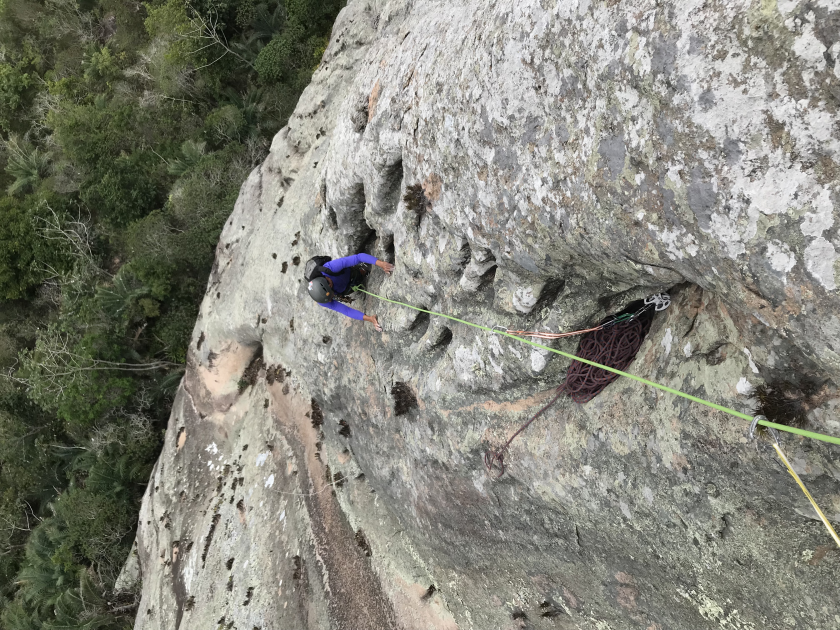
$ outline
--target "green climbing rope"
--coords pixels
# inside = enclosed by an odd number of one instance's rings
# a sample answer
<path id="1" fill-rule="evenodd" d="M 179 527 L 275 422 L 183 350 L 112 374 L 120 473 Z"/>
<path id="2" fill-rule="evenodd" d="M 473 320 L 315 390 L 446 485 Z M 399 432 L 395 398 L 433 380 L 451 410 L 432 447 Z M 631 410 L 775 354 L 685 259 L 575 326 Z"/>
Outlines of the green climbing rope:
<path id="1" fill-rule="evenodd" d="M 614 317 L 610 324 L 621 323 L 629 320 L 634 317 L 634 313 L 624 313 Z"/>
<path id="2" fill-rule="evenodd" d="M 753 421 L 754 417 L 660 384 L 574 355 L 545 345 L 498 330 L 457 318 L 446 314 L 424 309 L 402 302 L 389 299 L 366 290 L 361 286 L 355 286 L 353 289 L 384 301 L 422 312 L 452 320 L 462 324 L 511 338 L 538 348 L 549 351 L 567 358 L 597 367 L 631 379 L 647 385 L 745 420 Z M 771 428 L 837 445 L 840 445 L 840 437 L 830 436 L 759 419 L 756 424 Z"/>

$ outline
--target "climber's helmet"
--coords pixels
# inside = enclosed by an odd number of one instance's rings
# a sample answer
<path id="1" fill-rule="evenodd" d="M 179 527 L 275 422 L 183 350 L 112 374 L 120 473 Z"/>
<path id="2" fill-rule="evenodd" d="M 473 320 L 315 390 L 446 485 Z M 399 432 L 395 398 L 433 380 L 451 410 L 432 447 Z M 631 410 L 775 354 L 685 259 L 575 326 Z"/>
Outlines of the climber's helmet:
<path id="1" fill-rule="evenodd" d="M 333 295 L 332 288 L 325 277 L 317 277 L 309 282 L 308 289 L 310 296 L 316 301 L 320 303 L 328 303 L 333 301 Z"/>

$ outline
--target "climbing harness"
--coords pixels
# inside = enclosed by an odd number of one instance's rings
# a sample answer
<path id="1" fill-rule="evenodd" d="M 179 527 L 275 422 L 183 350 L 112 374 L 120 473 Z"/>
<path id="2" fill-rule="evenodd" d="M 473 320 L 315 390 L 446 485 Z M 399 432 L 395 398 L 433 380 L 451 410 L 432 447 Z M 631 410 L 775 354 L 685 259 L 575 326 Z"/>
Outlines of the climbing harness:
<path id="1" fill-rule="evenodd" d="M 817 514 L 839 548 L 840 546 L 840 538 L 818 505 L 813 497 L 807 489 L 785 455 L 781 448 L 778 432 L 772 428 L 768 428 L 767 433 L 772 437 L 773 441 L 772 446 L 787 469 L 787 470 L 794 479 L 810 502 Z M 767 420 L 765 416 L 758 415 L 754 417 L 749 430 L 749 436 L 752 441 L 756 436 L 756 430 L 757 426 L 762 419 Z"/>

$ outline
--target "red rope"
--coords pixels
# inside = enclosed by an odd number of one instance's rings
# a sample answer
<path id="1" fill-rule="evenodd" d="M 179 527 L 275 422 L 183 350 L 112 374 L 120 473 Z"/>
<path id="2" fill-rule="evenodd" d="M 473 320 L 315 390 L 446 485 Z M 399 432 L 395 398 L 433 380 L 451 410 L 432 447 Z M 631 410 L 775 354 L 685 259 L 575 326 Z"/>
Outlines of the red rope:
<path id="1" fill-rule="evenodd" d="M 624 371 L 632 362 L 650 328 L 652 317 L 641 317 L 587 334 L 581 339 L 576 355 L 582 358 Z M 582 404 L 590 401 L 610 383 L 618 378 L 617 374 L 574 360 L 569 368 L 564 384 L 571 398 L 576 402 Z"/>
<path id="2" fill-rule="evenodd" d="M 581 338 L 576 354 L 578 357 L 599 363 L 624 371 L 634 359 L 651 325 L 653 312 L 649 311 L 628 321 L 615 324 L 605 328 L 597 327 Z M 554 404 L 566 393 L 577 403 L 582 404 L 590 401 L 610 383 L 617 378 L 617 374 L 577 361 L 573 361 L 562 384 L 557 388 L 555 396 L 515 432 L 499 450 L 488 449 L 485 453 L 484 460 L 488 473 L 495 478 L 499 478 L 505 473 L 504 456 L 513 440 Z"/>

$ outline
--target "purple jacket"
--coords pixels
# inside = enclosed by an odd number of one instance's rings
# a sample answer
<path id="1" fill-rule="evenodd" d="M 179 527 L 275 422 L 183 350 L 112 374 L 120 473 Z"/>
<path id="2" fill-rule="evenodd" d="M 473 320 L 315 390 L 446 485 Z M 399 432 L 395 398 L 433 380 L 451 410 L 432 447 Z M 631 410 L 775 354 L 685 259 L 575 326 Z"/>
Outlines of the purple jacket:
<path id="1" fill-rule="evenodd" d="M 324 274 L 333 281 L 333 288 L 336 293 L 344 293 L 348 288 L 352 272 L 351 268 L 361 263 L 367 263 L 373 265 L 377 262 L 377 258 L 365 253 L 358 254 L 344 257 L 327 262 L 323 266 L 335 273 Z M 332 301 L 327 303 L 318 303 L 323 307 L 343 314 L 355 320 L 363 320 L 363 313 L 343 303 L 336 301 Z"/>

